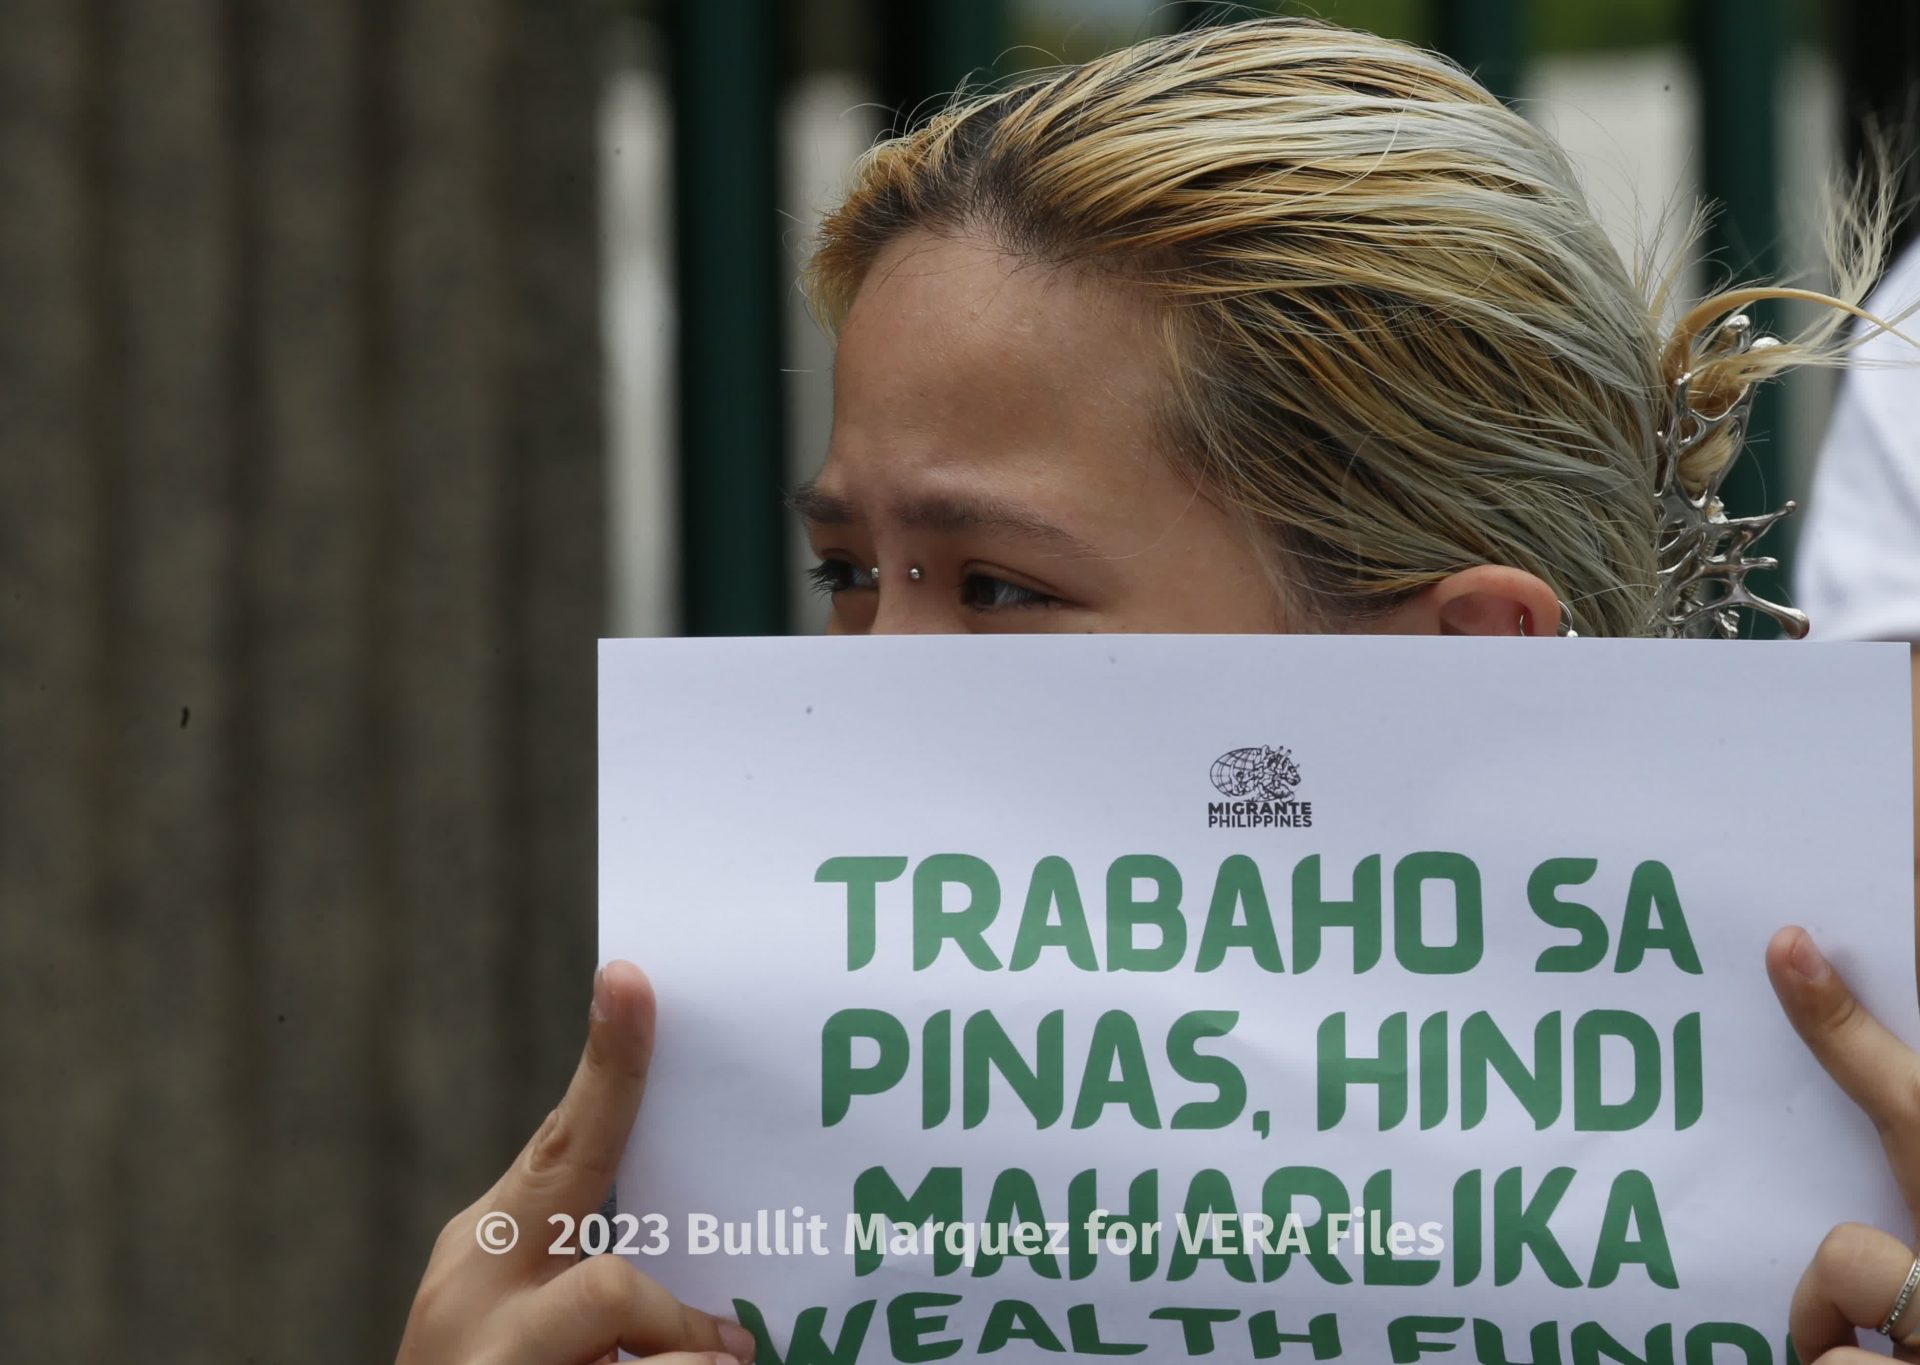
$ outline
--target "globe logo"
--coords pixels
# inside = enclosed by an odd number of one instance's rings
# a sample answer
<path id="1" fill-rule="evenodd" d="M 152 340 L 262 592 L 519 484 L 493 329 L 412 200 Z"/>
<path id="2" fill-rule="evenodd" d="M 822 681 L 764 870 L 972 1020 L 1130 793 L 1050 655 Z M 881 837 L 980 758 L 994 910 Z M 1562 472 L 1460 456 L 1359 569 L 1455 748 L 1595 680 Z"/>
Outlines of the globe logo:
<path id="1" fill-rule="evenodd" d="M 1210 775 L 1215 788 L 1228 797 L 1291 801 L 1301 782 L 1301 774 L 1291 753 L 1286 747 L 1254 746 L 1229 751 L 1213 762 Z"/>

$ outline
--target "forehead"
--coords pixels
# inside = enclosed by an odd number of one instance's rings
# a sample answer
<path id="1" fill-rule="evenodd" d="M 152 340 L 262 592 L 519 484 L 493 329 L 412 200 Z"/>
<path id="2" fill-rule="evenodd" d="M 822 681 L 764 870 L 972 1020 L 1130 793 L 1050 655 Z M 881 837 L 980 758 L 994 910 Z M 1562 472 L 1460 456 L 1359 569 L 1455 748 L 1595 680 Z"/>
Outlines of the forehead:
<path id="1" fill-rule="evenodd" d="M 914 233 L 887 246 L 871 267 L 840 334 L 835 366 L 835 429 L 822 487 L 854 477 L 956 474 L 964 470 L 1038 476 L 1041 464 L 1054 479 L 1107 482 L 1139 477 L 1158 461 L 1156 414 L 1163 391 L 1154 314 L 1141 293 L 1089 273 L 1016 257 L 977 237 Z"/>

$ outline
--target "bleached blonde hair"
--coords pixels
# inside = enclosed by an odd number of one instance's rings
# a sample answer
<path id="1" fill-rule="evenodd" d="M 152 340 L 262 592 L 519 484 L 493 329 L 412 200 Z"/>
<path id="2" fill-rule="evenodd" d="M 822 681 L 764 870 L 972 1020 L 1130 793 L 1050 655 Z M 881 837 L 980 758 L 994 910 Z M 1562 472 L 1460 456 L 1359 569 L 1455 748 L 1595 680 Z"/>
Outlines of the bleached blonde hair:
<path id="1" fill-rule="evenodd" d="M 1683 310 L 1663 336 L 1660 300 L 1626 268 L 1589 209 L 1564 151 L 1444 58 L 1409 45 L 1311 20 L 1263 19 L 1152 39 L 1091 61 L 958 99 L 919 129 L 878 143 L 856 166 L 845 202 L 826 216 L 803 280 L 817 317 L 837 333 L 877 255 L 910 231 L 981 234 L 1004 249 L 1143 289 L 1160 304 L 1168 390 L 1163 416 L 1167 451 L 1211 498 L 1247 517 L 1275 550 L 1276 581 L 1293 611 L 1334 630 L 1386 613 L 1449 573 L 1484 562 L 1519 567 L 1552 585 L 1583 635 L 1643 635 L 1651 628 L 1656 584 L 1654 456 L 1676 378 L 1695 361 L 1692 342 L 1722 317 L 1763 297 L 1808 298 L 1835 308 L 1803 336 L 1696 367 L 1691 407 L 1711 415 L 1749 383 L 1841 352 L 1840 326 L 1870 282 L 1886 235 L 1886 196 L 1849 197 L 1833 295 L 1778 289 L 1729 290 Z M 1696 489 L 1735 452 L 1723 441 L 1697 450 L 1683 475 Z"/>

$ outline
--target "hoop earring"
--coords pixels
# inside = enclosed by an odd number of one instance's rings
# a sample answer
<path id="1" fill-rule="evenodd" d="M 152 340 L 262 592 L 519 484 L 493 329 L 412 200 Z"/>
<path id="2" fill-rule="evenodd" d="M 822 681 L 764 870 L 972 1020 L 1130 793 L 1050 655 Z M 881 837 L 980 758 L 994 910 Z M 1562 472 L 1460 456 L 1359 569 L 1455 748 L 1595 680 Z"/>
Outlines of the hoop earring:
<path id="1" fill-rule="evenodd" d="M 1572 623 L 1572 613 L 1563 600 L 1556 599 L 1559 615 L 1556 632 L 1560 638 L 1580 638 Z M 1519 628 L 1518 633 L 1522 638 L 1530 635 L 1528 614 L 1523 607 L 1519 616 Z"/>

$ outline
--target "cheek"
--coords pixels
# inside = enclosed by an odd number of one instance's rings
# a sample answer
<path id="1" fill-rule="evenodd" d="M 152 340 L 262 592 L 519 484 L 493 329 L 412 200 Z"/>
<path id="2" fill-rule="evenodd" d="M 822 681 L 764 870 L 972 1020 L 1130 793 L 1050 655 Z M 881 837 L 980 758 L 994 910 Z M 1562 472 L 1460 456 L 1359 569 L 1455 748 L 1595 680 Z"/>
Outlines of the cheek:
<path id="1" fill-rule="evenodd" d="M 1174 569 L 1159 582 L 1145 587 L 1130 609 L 1117 613 L 1131 622 L 1130 628 L 1185 633 L 1283 633 L 1289 630 L 1287 610 L 1259 566 L 1196 564 L 1185 570 Z"/>
<path id="2" fill-rule="evenodd" d="M 1288 631 L 1290 614 L 1259 550 L 1247 543 L 1245 534 L 1222 516 L 1201 517 L 1190 509 L 1186 526 L 1178 525 L 1130 567 L 1125 600 L 1115 602 L 1114 616 L 1124 621 L 1128 629 L 1192 633 L 1279 633 Z"/>
<path id="3" fill-rule="evenodd" d="M 875 612 L 874 594 L 867 592 L 855 593 L 844 593 L 831 605 L 825 633 L 829 635 L 857 635 L 871 633 Z"/>

